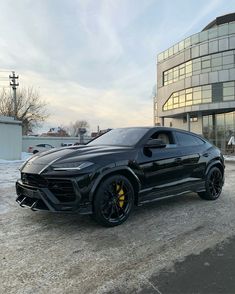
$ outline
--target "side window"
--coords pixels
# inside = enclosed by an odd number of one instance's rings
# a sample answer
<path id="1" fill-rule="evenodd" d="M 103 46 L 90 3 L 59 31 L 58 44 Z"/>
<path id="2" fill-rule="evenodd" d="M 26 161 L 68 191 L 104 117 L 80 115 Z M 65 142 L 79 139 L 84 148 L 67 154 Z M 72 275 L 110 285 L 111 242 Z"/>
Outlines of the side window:
<path id="1" fill-rule="evenodd" d="M 155 133 L 151 136 L 150 140 L 151 139 L 159 139 L 163 141 L 167 146 L 175 146 L 175 143 L 173 137 L 172 132 L 168 131 L 159 131 Z"/>
<path id="2" fill-rule="evenodd" d="M 45 147 L 45 144 L 37 144 L 39 145 L 35 145 L 38 147 Z"/>
<path id="3" fill-rule="evenodd" d="M 195 136 L 189 134 L 178 132 L 176 132 L 177 138 L 179 145 L 184 146 L 195 146 L 204 144 L 204 141 L 201 139 Z"/>

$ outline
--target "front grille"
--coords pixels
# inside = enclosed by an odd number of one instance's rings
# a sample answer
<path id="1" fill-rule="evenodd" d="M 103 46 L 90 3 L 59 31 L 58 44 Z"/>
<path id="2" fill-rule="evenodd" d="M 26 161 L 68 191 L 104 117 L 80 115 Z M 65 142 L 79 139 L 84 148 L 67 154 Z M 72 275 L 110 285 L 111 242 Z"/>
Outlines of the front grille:
<path id="1" fill-rule="evenodd" d="M 59 201 L 64 202 L 71 202 L 75 201 L 76 197 L 76 196 L 72 182 L 69 180 L 50 179 L 48 183 L 48 188 L 56 197 Z"/>
<path id="2" fill-rule="evenodd" d="M 21 175 L 21 179 L 23 183 L 23 184 L 32 186 L 37 187 L 47 187 L 48 185 L 48 183 L 46 179 L 39 175 L 35 174 L 22 173 Z"/>

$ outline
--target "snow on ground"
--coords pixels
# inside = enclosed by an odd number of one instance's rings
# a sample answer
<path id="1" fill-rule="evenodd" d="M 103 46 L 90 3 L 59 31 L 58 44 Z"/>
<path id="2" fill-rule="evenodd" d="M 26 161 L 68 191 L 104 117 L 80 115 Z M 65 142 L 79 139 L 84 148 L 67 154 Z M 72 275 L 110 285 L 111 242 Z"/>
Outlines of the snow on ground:
<path id="1" fill-rule="evenodd" d="M 32 154 L 24 152 L 22 152 L 21 160 L 13 160 L 15 161 L 4 160 L 0 159 L 0 188 L 7 187 L 14 185 L 16 181 L 20 176 L 19 168 L 28 158 L 32 156 Z"/>
<path id="2" fill-rule="evenodd" d="M 225 160 L 228 161 L 234 161 L 235 163 L 235 156 L 233 155 L 224 155 Z"/>

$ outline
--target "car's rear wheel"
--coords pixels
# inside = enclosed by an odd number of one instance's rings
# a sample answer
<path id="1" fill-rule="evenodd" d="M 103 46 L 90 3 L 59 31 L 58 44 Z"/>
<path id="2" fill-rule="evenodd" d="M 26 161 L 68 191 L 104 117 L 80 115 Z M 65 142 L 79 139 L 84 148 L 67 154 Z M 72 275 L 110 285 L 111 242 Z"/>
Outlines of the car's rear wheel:
<path id="1" fill-rule="evenodd" d="M 34 154 L 38 153 L 39 151 L 38 150 L 34 150 L 33 153 Z"/>
<path id="2" fill-rule="evenodd" d="M 204 192 L 200 192 L 198 193 L 201 198 L 207 200 L 216 200 L 220 195 L 222 191 L 223 181 L 223 177 L 222 173 L 220 169 L 216 167 L 212 167 L 209 171 L 206 177 L 205 187 L 206 189 Z"/>
<path id="3" fill-rule="evenodd" d="M 134 191 L 132 185 L 129 180 L 125 177 L 121 175 L 114 175 L 104 180 L 98 188 L 95 195 L 93 205 L 93 212 L 95 220 L 99 223 L 104 226 L 110 227 L 114 226 L 119 225 L 125 221 L 129 216 L 131 212 L 134 205 Z"/>

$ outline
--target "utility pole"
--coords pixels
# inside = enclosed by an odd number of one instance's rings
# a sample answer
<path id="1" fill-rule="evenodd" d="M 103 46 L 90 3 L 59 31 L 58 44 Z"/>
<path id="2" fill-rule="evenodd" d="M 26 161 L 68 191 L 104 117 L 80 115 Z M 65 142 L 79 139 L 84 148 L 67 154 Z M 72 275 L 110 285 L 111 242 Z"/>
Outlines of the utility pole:
<path id="1" fill-rule="evenodd" d="M 17 81 L 19 77 L 15 75 L 15 71 L 12 71 L 12 75 L 9 75 L 10 82 L 10 86 L 12 87 L 13 92 L 13 96 L 14 112 L 14 118 L 16 121 L 17 113 L 17 101 L 16 90 L 19 85 L 19 83 Z"/>

